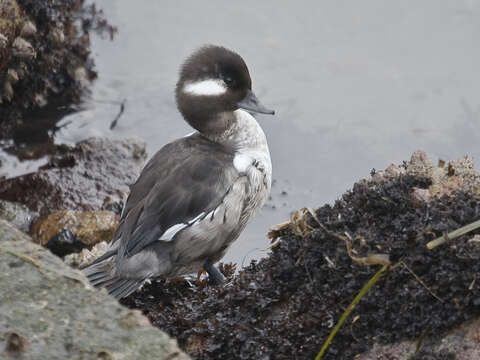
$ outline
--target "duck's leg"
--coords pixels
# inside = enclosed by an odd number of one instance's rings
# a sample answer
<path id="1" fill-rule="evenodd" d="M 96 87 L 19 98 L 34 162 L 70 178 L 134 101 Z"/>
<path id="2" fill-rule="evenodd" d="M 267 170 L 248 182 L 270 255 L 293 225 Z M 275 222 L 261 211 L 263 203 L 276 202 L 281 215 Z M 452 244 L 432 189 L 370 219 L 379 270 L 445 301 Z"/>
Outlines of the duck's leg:
<path id="1" fill-rule="evenodd" d="M 215 285 L 219 285 L 224 283 L 226 281 L 226 277 L 212 264 L 210 262 L 206 262 L 204 266 L 205 271 L 209 274 L 209 278 Z"/>

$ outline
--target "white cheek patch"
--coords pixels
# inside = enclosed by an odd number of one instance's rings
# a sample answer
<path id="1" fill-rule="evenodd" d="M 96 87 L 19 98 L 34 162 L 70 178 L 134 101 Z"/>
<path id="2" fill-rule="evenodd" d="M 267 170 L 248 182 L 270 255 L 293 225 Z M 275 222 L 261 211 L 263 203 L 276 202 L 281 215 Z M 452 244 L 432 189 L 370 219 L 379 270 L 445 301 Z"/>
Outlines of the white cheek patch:
<path id="1" fill-rule="evenodd" d="M 199 82 L 188 83 L 184 86 L 183 91 L 190 94 L 200 96 L 210 96 L 221 95 L 225 93 L 227 89 L 223 81 L 216 79 L 207 79 L 209 80 L 197 81 Z"/>

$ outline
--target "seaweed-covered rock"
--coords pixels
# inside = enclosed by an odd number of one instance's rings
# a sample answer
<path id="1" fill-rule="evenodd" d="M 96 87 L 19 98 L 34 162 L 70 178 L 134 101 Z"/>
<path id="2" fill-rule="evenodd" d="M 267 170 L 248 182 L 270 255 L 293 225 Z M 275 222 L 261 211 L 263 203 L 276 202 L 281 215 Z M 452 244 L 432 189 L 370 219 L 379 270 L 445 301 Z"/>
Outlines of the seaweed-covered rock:
<path id="1" fill-rule="evenodd" d="M 161 331 L 151 326 L 148 320 L 139 312 L 126 309 L 104 292 L 96 291 L 89 286 L 87 280 L 80 272 L 71 269 L 48 251 L 32 242 L 28 237 L 3 220 L 0 221 L 0 358 L 28 359 L 93 359 L 154 359 L 185 360 L 189 358 L 178 349 L 176 342 Z"/>
<path id="2" fill-rule="evenodd" d="M 57 146 L 55 155 L 51 157 L 50 162 L 36 172 L 9 179 L 0 179 L 0 199 L 21 203 L 33 211 L 37 211 L 42 217 L 56 211 L 67 210 L 97 210 L 112 206 L 112 202 L 121 203 L 131 184 L 136 180 L 146 158 L 145 143 L 137 138 L 133 137 L 125 140 L 111 140 L 100 138 L 91 138 L 77 143 L 75 147 Z"/>
<path id="3" fill-rule="evenodd" d="M 332 205 L 326 205 L 314 210 L 300 211 L 274 234 L 282 237 L 273 245 L 271 255 L 243 269 L 226 287 L 208 287 L 201 281 L 193 282 L 193 288 L 177 282 L 156 281 L 124 300 L 128 306 L 142 310 L 153 323 L 178 339 L 180 346 L 196 359 L 234 358 L 239 359 L 313 359 L 346 308 L 360 290 L 380 267 L 369 260 L 396 265 L 361 300 L 336 336 L 323 359 L 350 360 L 378 345 L 410 341 L 420 345 L 429 342 L 429 348 L 422 350 L 426 359 L 438 354 L 440 359 L 449 359 L 450 351 L 441 353 L 443 336 L 460 325 L 480 317 L 480 244 L 471 233 L 429 251 L 425 245 L 434 238 L 480 218 L 480 195 L 475 191 L 479 176 L 467 170 L 471 176 L 463 176 L 461 171 L 454 172 L 460 177 L 455 189 L 448 180 L 443 194 L 436 189 L 430 198 L 418 201 L 412 194 L 416 189 L 431 190 L 433 184 L 441 184 L 432 176 L 438 170 L 421 154 L 417 154 L 411 163 L 422 162 L 416 169 L 391 168 L 387 174 L 360 181 Z M 445 180 L 455 175 L 447 168 L 441 170 Z M 455 351 L 466 356 L 467 351 L 458 346 Z M 393 359 L 385 355 L 382 359 Z"/>

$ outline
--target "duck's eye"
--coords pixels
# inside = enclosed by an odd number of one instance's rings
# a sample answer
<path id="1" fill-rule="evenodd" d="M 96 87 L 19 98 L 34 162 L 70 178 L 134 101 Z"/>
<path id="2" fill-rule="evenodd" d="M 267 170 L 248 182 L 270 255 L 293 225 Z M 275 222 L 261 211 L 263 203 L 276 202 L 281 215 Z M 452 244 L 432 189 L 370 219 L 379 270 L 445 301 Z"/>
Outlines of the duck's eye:
<path id="1" fill-rule="evenodd" d="M 223 80 L 227 85 L 228 86 L 233 86 L 234 84 L 234 80 L 229 76 L 225 76 L 224 78 L 223 76 Z"/>

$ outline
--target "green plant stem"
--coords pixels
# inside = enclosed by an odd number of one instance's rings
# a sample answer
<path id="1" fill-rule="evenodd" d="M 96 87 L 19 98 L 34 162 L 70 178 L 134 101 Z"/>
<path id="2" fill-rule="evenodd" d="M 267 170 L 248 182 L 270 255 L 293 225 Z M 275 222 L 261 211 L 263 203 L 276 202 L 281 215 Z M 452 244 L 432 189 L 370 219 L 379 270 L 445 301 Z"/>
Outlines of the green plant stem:
<path id="1" fill-rule="evenodd" d="M 426 245 L 429 250 L 431 250 L 440 245 L 448 241 L 448 240 L 452 240 L 458 237 L 466 234 L 470 232 L 479 228 L 480 228 L 480 220 L 476 220 L 478 221 L 473 222 L 462 227 L 442 236 L 435 239 L 431 241 Z"/>
<path id="2" fill-rule="evenodd" d="M 320 360 L 322 357 L 338 331 L 350 314 L 354 308 L 362 298 L 370 289 L 380 278 L 391 265 L 384 265 L 363 287 L 346 309 L 343 313 L 340 319 L 334 328 L 330 333 L 327 339 L 323 345 L 320 351 L 315 358 L 315 360 Z"/>

